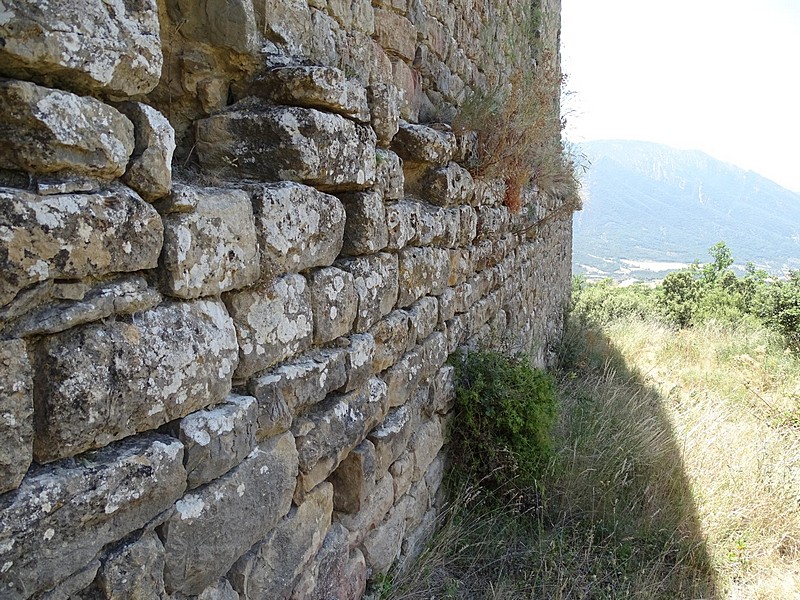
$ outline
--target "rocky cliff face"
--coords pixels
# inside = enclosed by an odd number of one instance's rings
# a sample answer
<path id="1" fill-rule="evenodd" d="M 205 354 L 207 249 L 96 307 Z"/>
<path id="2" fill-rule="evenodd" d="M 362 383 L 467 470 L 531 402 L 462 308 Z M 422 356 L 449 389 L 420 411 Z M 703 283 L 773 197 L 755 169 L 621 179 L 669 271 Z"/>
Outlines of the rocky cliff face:
<path id="1" fill-rule="evenodd" d="M 6 1 L 0 13 L 0 384 L 0 598 L 152 599 L 361 598 L 368 579 L 415 555 L 431 532 L 441 500 L 453 382 L 447 359 L 460 345 L 500 340 L 511 348 L 531 350 L 545 364 L 560 333 L 570 277 L 571 214 L 558 214 L 559 198 L 530 191 L 527 199 L 539 225 L 503 206 L 503 182 L 474 179 L 468 169 L 475 138 L 446 125 L 471 90 L 501 84 L 532 55 L 513 31 L 535 11 L 548 16 L 537 35 L 557 40 L 558 1 L 536 6 L 497 0 L 86 0 Z"/>

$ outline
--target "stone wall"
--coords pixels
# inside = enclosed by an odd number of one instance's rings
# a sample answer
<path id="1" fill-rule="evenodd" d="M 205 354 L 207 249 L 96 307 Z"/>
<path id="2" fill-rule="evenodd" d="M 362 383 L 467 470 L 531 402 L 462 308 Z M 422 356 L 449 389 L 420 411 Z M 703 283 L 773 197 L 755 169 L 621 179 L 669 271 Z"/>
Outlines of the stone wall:
<path id="1" fill-rule="evenodd" d="M 532 351 L 540 365 L 551 361 L 570 282 L 571 215 L 557 195 L 528 191 L 529 214 L 512 214 L 503 204 L 504 182 L 473 179 L 468 170 L 475 138 L 446 125 L 471 90 L 504 83 L 512 70 L 532 60 L 532 47 L 514 29 L 531 18 L 533 6 L 506 0 L 71 0 L 6 0 L 0 13 L 0 437 L 0 597 L 11 599 L 186 599 L 360 598 L 368 580 L 418 552 L 434 527 L 446 462 L 443 446 L 452 402 L 453 370 L 445 361 L 460 346 L 481 341 Z M 560 4 L 546 1 L 538 35 L 557 40 Z"/>

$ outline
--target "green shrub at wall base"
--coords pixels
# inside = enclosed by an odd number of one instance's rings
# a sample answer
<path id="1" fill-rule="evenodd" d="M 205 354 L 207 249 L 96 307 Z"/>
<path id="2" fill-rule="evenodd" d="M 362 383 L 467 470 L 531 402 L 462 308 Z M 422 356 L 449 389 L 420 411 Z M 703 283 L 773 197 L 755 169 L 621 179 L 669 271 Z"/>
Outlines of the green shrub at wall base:
<path id="1" fill-rule="evenodd" d="M 525 357 L 510 357 L 494 351 L 482 350 L 466 354 L 457 355 L 454 362 L 457 370 L 456 415 L 453 423 L 450 454 L 456 473 L 504 495 L 535 487 L 552 453 L 551 431 L 557 417 L 553 379 L 545 372 L 532 368 Z"/>

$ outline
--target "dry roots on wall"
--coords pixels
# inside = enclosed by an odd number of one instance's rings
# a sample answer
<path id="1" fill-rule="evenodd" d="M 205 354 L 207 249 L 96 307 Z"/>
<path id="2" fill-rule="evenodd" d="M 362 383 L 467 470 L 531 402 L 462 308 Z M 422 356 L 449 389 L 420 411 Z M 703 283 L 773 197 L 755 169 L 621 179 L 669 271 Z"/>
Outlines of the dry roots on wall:
<path id="1" fill-rule="evenodd" d="M 515 22 L 516 3 L 391 1 L 291 2 L 235 0 L 48 3 L 9 1 L 0 28 L 0 107 L 0 296 L 0 597 L 12 599 L 53 598 L 360 598 L 368 580 L 422 549 L 442 501 L 443 445 L 451 407 L 453 374 L 445 359 L 460 345 L 489 339 L 498 331 L 513 348 L 532 350 L 541 363 L 549 361 L 569 289 L 571 229 L 568 213 L 529 229 L 526 218 L 509 211 L 503 178 L 474 177 L 467 168 L 475 136 L 429 120 L 456 112 L 470 90 L 509 77 L 511 66 L 480 37 L 491 21 L 495 45 Z M 540 213 L 561 202 L 557 194 L 528 192 Z"/>

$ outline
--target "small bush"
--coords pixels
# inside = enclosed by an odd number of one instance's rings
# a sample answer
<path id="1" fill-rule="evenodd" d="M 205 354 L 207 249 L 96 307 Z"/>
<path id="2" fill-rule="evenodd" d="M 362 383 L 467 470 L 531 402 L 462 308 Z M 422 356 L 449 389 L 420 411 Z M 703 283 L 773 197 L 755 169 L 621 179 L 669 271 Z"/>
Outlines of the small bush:
<path id="1" fill-rule="evenodd" d="M 554 385 L 550 376 L 542 371 L 532 368 L 524 357 L 510 357 L 494 351 L 484 350 L 456 356 L 457 379 L 456 398 L 456 415 L 453 428 L 451 453 L 454 469 L 464 477 L 506 496 L 525 497 L 535 488 L 543 470 L 552 453 L 551 430 L 556 418 Z"/>

